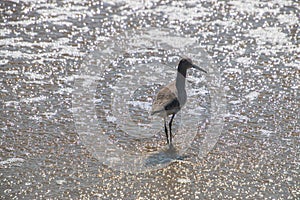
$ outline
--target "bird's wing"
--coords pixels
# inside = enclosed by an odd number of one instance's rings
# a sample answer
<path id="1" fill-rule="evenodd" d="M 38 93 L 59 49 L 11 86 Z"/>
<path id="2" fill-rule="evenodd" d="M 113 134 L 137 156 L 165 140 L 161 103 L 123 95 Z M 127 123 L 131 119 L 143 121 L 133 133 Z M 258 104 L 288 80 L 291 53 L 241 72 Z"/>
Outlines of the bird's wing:
<path id="1" fill-rule="evenodd" d="M 157 95 L 155 100 L 154 101 L 152 105 L 152 109 L 151 113 L 154 114 L 161 111 L 165 110 L 165 106 L 169 105 L 171 103 L 175 100 L 177 99 L 176 93 L 176 90 L 173 83 L 170 84 L 160 90 Z"/>

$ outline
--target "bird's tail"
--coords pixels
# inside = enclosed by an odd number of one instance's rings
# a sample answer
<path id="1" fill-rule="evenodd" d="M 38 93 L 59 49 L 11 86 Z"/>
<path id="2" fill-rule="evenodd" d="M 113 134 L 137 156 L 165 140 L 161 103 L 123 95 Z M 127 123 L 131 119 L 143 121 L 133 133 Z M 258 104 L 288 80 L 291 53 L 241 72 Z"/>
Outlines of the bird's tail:
<path id="1" fill-rule="evenodd" d="M 161 113 L 165 110 L 163 109 L 161 110 L 153 110 L 149 113 L 152 115 L 159 114 L 163 114 Z"/>
<path id="2" fill-rule="evenodd" d="M 152 111 L 151 110 L 150 115 L 154 115 L 160 112 L 158 111 Z"/>

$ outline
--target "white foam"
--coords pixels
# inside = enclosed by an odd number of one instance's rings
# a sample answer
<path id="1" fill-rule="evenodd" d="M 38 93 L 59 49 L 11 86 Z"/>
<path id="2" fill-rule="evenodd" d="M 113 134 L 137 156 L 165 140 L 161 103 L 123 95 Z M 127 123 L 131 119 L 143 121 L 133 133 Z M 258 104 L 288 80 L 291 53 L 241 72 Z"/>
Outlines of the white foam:
<path id="1" fill-rule="evenodd" d="M 44 79 L 45 78 L 45 74 L 39 74 L 32 72 L 27 72 L 23 73 L 29 78 L 32 79 Z"/>
<path id="2" fill-rule="evenodd" d="M 67 183 L 67 181 L 65 180 L 56 180 L 56 182 L 58 185 L 62 185 Z"/>
<path id="3" fill-rule="evenodd" d="M 266 13 L 271 13 L 276 14 L 280 12 L 280 7 L 273 8 L 272 4 L 267 3 L 269 2 L 253 1 L 246 1 L 234 0 L 227 3 L 232 5 L 234 9 L 240 12 L 243 12 L 253 14 L 257 14 L 254 16 L 258 17 L 262 17 L 261 16 Z M 284 2 L 283 0 L 282 2 Z"/>
<path id="4" fill-rule="evenodd" d="M 223 117 L 228 118 L 230 118 L 234 120 L 243 121 L 249 121 L 249 118 L 245 116 L 241 115 L 232 114 L 228 113 L 228 114 L 223 115 Z"/>
<path id="5" fill-rule="evenodd" d="M 237 62 L 242 64 L 244 64 L 242 65 L 247 67 L 254 64 L 255 63 L 251 58 L 247 57 L 240 57 L 236 59 Z"/>
<path id="6" fill-rule="evenodd" d="M 8 158 L 7 160 L 1 161 L 0 160 L 0 165 L 13 165 L 11 164 L 16 165 L 21 165 L 19 164 L 25 161 L 25 160 L 21 158 Z"/>
<path id="7" fill-rule="evenodd" d="M 68 94 L 71 94 L 74 90 L 75 89 L 68 87 L 64 87 L 66 88 L 61 88 L 53 93 L 58 94 L 66 94 L 64 93 Z"/>
<path id="8" fill-rule="evenodd" d="M 13 106 L 11 105 L 15 106 L 19 104 L 19 102 L 17 101 L 9 101 L 5 102 L 5 105 L 8 106 Z"/>
<path id="9" fill-rule="evenodd" d="M 292 25 L 299 24 L 299 19 L 296 15 L 295 13 L 292 13 L 288 14 L 281 14 L 277 17 L 280 22 L 283 23 L 287 24 L 288 25 Z"/>
<path id="10" fill-rule="evenodd" d="M 234 101 L 230 101 L 227 103 L 235 105 L 240 104 L 243 102 L 240 100 L 236 100 Z"/>
<path id="11" fill-rule="evenodd" d="M 113 116 L 107 116 L 106 119 L 108 122 L 116 122 L 117 120 L 117 118 Z"/>
<path id="12" fill-rule="evenodd" d="M 0 65 L 5 65 L 10 61 L 6 59 L 5 59 L 1 59 L 0 61 Z"/>
<path id="13" fill-rule="evenodd" d="M 35 115 L 33 116 L 29 116 L 29 119 L 39 122 L 40 121 L 42 121 L 42 117 L 40 116 Z"/>
<path id="14" fill-rule="evenodd" d="M 246 34 L 247 36 L 254 37 L 256 40 L 258 45 L 264 45 L 268 42 L 274 45 L 286 45 L 290 44 L 290 42 L 286 34 L 282 32 L 280 27 L 264 27 L 266 28 L 258 27 L 260 28 L 248 30 L 250 31 Z"/>
<path id="15" fill-rule="evenodd" d="M 152 105 L 152 103 L 150 102 L 134 101 L 128 101 L 127 104 L 129 104 L 135 107 L 138 107 L 144 110 L 150 110 Z"/>
<path id="16" fill-rule="evenodd" d="M 184 184 L 188 183 L 191 183 L 191 180 L 188 178 L 178 178 L 177 181 L 179 183 L 186 183 Z"/>
<path id="17" fill-rule="evenodd" d="M 252 101 L 258 97 L 260 93 L 256 91 L 252 91 L 254 92 L 251 92 L 245 96 L 245 98 L 250 100 L 251 101 Z"/>
<path id="18" fill-rule="evenodd" d="M 57 111 L 53 112 L 45 112 L 41 114 L 49 119 L 53 117 L 57 114 Z"/>
<path id="19" fill-rule="evenodd" d="M 21 101 L 19 102 L 30 103 L 42 101 L 45 101 L 47 98 L 47 96 L 41 95 L 41 96 L 29 98 L 21 99 Z"/>
<path id="20" fill-rule="evenodd" d="M 17 70 L 9 70 L 4 72 L 7 74 L 19 74 L 19 71 Z"/>
<path id="21" fill-rule="evenodd" d="M 184 9 L 182 8 L 186 5 L 182 5 L 185 3 L 178 1 L 173 1 L 171 5 L 165 5 L 159 6 L 156 10 L 158 11 L 156 12 L 161 12 L 165 14 L 171 23 L 177 21 L 185 22 L 191 24 L 195 24 L 199 23 L 199 21 L 194 19 L 206 16 L 208 13 L 209 15 L 209 10 L 199 4 L 196 4 L 192 7 L 188 9 Z"/>
<path id="22" fill-rule="evenodd" d="M 298 60 L 293 61 L 295 62 L 287 63 L 286 66 L 288 66 L 293 67 L 300 70 L 300 61 Z"/>
<path id="23" fill-rule="evenodd" d="M 236 73 L 241 74 L 241 70 L 237 68 L 228 68 L 226 69 L 222 72 L 229 73 Z"/>
<path id="24" fill-rule="evenodd" d="M 260 130 L 260 131 L 262 135 L 264 135 L 268 137 L 274 132 L 269 130 L 263 129 Z"/>

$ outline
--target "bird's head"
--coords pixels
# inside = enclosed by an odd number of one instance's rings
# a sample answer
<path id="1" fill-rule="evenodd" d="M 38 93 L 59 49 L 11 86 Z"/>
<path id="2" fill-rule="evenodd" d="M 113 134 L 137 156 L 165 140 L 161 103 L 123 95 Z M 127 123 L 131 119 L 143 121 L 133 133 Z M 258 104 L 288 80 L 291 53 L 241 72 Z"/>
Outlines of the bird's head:
<path id="1" fill-rule="evenodd" d="M 178 69 L 179 71 L 184 70 L 191 69 L 189 68 L 194 68 L 206 73 L 207 73 L 207 72 L 196 65 L 193 64 L 191 59 L 187 58 L 182 58 L 184 59 L 181 59 L 178 65 Z"/>

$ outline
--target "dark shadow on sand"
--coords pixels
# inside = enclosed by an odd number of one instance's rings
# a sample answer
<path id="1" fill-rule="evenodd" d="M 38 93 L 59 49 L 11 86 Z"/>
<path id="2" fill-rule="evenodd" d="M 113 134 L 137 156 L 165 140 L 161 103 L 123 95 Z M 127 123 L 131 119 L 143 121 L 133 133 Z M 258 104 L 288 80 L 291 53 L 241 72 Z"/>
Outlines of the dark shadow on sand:
<path id="1" fill-rule="evenodd" d="M 155 153 L 151 155 L 145 160 L 145 164 L 147 167 L 151 166 L 155 166 L 163 164 L 170 163 L 177 160 L 183 160 L 189 156 L 183 156 L 178 154 L 178 152 L 175 147 L 172 144 L 162 149 L 162 151 Z"/>

